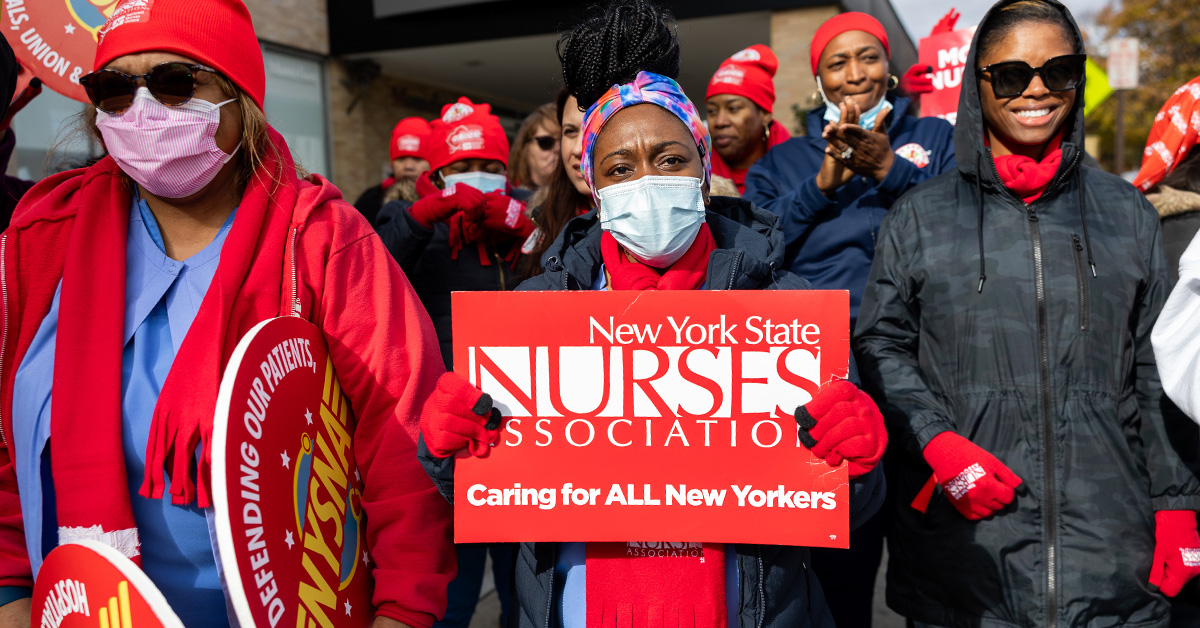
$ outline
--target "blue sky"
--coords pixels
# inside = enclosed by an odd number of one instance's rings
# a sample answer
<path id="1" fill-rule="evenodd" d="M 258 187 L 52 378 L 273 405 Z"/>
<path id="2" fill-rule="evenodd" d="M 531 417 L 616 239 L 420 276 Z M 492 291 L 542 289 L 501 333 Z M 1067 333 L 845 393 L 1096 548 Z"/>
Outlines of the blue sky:
<path id="1" fill-rule="evenodd" d="M 928 34 L 935 23 L 951 8 L 957 8 L 962 16 L 957 24 L 961 27 L 976 25 L 993 3 L 985 0 L 891 0 L 894 8 L 915 43 Z M 1085 29 L 1093 20 L 1094 14 L 1104 7 L 1120 0 L 1062 0 Z"/>

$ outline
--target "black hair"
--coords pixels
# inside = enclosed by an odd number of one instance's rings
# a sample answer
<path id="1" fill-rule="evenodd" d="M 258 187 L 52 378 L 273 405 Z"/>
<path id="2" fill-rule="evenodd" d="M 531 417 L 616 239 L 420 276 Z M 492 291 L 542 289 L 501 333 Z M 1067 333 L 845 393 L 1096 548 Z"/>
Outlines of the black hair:
<path id="1" fill-rule="evenodd" d="M 1065 7 L 1040 0 L 1019 0 L 998 10 L 980 27 L 984 30 L 979 36 L 977 58 L 984 59 L 999 42 L 1021 25 L 1031 22 L 1036 22 L 1054 24 L 1060 27 L 1076 53 L 1085 53 L 1084 46 L 1079 31 L 1067 16 Z"/>
<path id="2" fill-rule="evenodd" d="M 679 74 L 680 48 L 675 19 L 671 13 L 648 0 L 616 0 L 605 4 L 594 5 L 584 19 L 572 29 L 559 37 L 556 48 L 563 72 L 564 85 L 570 94 L 576 97 L 581 108 L 587 109 L 615 84 L 631 82 L 641 70 L 677 79 Z"/>
<path id="3" fill-rule="evenodd" d="M 1168 187 L 1200 194 L 1200 150 L 1193 148 L 1175 168 L 1163 178 L 1163 179 L 1155 188 Z"/>

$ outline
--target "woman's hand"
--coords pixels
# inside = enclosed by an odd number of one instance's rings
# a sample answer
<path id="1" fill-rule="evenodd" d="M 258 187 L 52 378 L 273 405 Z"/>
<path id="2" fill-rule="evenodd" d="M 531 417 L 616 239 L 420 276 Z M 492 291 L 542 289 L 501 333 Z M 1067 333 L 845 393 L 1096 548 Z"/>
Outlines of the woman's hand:
<path id="1" fill-rule="evenodd" d="M 874 469 L 885 451 L 888 439 L 883 417 L 873 400 L 849 380 L 834 380 L 820 387 L 809 403 L 796 409 L 795 417 L 799 427 L 798 438 L 814 455 L 835 467 L 846 461 L 851 480 L 864 475 Z"/>
<path id="2" fill-rule="evenodd" d="M 11 602 L 0 607 L 0 628 L 29 628 L 31 624 L 31 613 L 32 611 L 30 598 L 22 598 Z"/>
<path id="3" fill-rule="evenodd" d="M 835 148 L 831 140 L 838 124 L 842 123 L 857 124 L 860 112 L 858 108 L 847 98 L 839 105 L 840 116 L 839 123 L 828 123 L 823 131 L 822 136 L 828 141 L 825 151 L 825 157 L 816 179 L 816 185 L 826 197 L 833 198 L 837 190 L 846 184 L 855 176 L 855 172 L 847 168 L 834 156 L 846 147 Z"/>
<path id="4" fill-rule="evenodd" d="M 890 145 L 890 140 L 887 134 L 886 118 L 878 118 L 874 130 L 868 131 L 857 125 L 858 115 L 855 114 L 853 123 L 845 122 L 847 116 L 843 115 L 843 121 L 829 126 L 824 134 L 828 142 L 827 156 L 831 154 L 844 167 L 857 174 L 882 182 L 890 171 L 896 157 Z M 852 103 L 851 108 L 857 114 L 861 114 L 857 105 Z"/>
<path id="5" fill-rule="evenodd" d="M 493 406 L 491 397 L 477 388 L 465 378 L 452 371 L 442 374 L 435 390 L 426 401 L 419 422 L 420 430 L 427 447 L 433 455 L 439 458 L 446 458 L 464 451 L 475 457 L 486 457 L 491 447 L 499 441 L 502 418 L 499 410 Z"/>

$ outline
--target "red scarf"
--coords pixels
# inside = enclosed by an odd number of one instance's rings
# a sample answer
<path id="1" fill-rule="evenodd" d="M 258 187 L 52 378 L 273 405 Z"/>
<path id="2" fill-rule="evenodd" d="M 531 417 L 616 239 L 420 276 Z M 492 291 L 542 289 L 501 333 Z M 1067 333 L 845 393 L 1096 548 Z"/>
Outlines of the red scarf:
<path id="1" fill-rule="evenodd" d="M 54 196 L 79 207 L 63 271 L 54 371 L 55 394 L 52 401 L 52 476 L 55 484 L 58 526 L 70 528 L 99 527 L 104 533 L 135 534 L 123 456 L 121 394 L 127 235 L 131 198 L 117 165 L 108 157 L 92 167 L 69 196 Z M 140 491 L 143 496 L 162 499 L 167 471 L 173 503 L 211 506 L 211 441 L 220 374 L 239 338 L 257 323 L 280 314 L 285 248 L 299 189 L 292 159 L 283 138 L 270 127 L 267 135 L 278 152 L 268 150 L 263 164 L 247 188 L 224 246 L 217 271 L 168 374 L 155 407 L 147 446 L 145 481 Z"/>
<path id="2" fill-rule="evenodd" d="M 741 169 L 733 169 L 723 161 L 719 154 L 714 150 L 711 161 L 713 175 L 731 179 L 737 186 L 739 193 L 745 194 L 745 179 L 749 168 Z M 777 120 L 771 120 L 767 141 L 767 150 L 790 139 L 790 134 L 784 125 Z"/>
<path id="3" fill-rule="evenodd" d="M 726 628 L 728 622 L 725 589 L 725 557 L 722 545 L 685 543 L 587 543 L 586 548 L 586 625 L 591 628 Z"/>
<path id="4" fill-rule="evenodd" d="M 660 276 L 654 269 L 642 263 L 630 260 L 616 239 L 606 231 L 601 235 L 601 251 L 605 268 L 611 279 L 611 289 L 616 290 L 695 290 L 703 284 L 706 276 L 709 257 L 716 247 L 708 224 L 703 224 L 687 252 Z"/>
<path id="5" fill-rule="evenodd" d="M 1014 154 L 994 157 L 994 163 L 1003 185 L 1027 203 L 1031 203 L 1040 197 L 1051 183 L 1059 168 L 1062 157 L 1061 143 L 1062 133 L 1052 139 L 1041 162 L 1038 162 L 1031 158 Z"/>

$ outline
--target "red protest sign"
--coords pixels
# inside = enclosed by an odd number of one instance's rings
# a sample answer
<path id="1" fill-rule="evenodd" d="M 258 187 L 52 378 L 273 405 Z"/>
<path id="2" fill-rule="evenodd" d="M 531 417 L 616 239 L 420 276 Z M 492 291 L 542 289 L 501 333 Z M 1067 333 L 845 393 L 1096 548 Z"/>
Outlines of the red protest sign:
<path id="1" fill-rule="evenodd" d="M 76 100 L 87 103 L 89 99 L 77 80 L 92 69 L 97 43 L 97 33 L 115 9 L 120 0 L 4 0 L 4 10 L 0 14 L 0 27 L 21 63 L 53 90 Z"/>
<path id="2" fill-rule="evenodd" d="M 940 117 L 954 124 L 957 117 L 957 110 L 962 79 L 968 52 L 975 28 L 971 28 L 938 34 L 919 40 L 919 65 L 927 65 L 932 67 L 933 92 L 922 95 L 920 101 L 921 117 Z"/>
<path id="3" fill-rule="evenodd" d="M 150 628 L 184 628 L 182 623 L 152 581 L 134 563 L 112 547 L 96 541 L 85 540 L 61 545 L 50 552 L 41 566 L 33 589 L 31 623 L 42 628 Z"/>
<path id="4" fill-rule="evenodd" d="M 213 444 L 213 483 L 218 547 L 232 604 L 242 626 L 283 627 L 361 628 L 373 622 L 371 563 L 365 544 L 365 521 L 361 504 L 362 484 L 352 451 L 353 416 L 336 377 L 320 329 L 303 319 L 285 316 L 260 323 L 238 342 L 219 388 Z"/>
<path id="5" fill-rule="evenodd" d="M 745 291 L 453 293 L 454 367 L 491 395 L 508 420 L 499 445 L 485 458 L 458 459 L 455 476 L 455 542 L 545 541 L 722 542 L 848 547 L 848 477 L 844 466 L 833 470 L 798 443 L 794 409 L 809 401 L 821 383 L 847 374 L 850 306 L 845 291 Z"/>

